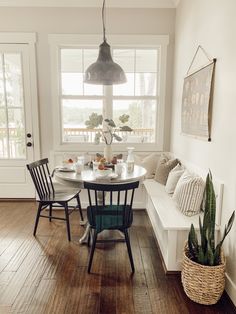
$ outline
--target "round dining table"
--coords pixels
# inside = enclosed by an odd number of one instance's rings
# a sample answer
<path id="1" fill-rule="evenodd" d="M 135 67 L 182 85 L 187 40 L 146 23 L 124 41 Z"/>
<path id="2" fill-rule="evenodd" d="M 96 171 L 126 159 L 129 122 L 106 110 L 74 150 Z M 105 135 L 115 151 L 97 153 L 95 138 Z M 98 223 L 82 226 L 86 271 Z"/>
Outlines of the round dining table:
<path id="1" fill-rule="evenodd" d="M 134 165 L 134 169 L 132 173 L 128 173 L 126 167 L 124 166 L 123 170 L 120 176 L 118 176 L 113 172 L 107 176 L 102 176 L 100 171 L 94 171 L 90 168 L 83 170 L 78 175 L 75 171 L 68 169 L 60 168 L 56 169 L 54 176 L 57 181 L 61 183 L 65 184 L 71 187 L 83 188 L 83 182 L 97 182 L 107 184 L 122 183 L 126 183 L 135 181 L 143 179 L 146 173 L 146 169 L 138 165 Z"/>
<path id="2" fill-rule="evenodd" d="M 136 181 L 140 181 L 144 179 L 146 173 L 146 169 L 138 165 L 134 165 L 134 170 L 130 173 L 128 172 L 126 167 L 124 165 L 121 175 L 117 175 L 113 172 L 106 176 L 101 176 L 101 172 L 92 170 L 94 169 L 89 168 L 82 170 L 80 174 L 79 174 L 74 171 L 67 170 L 63 168 L 59 168 L 55 170 L 54 176 L 56 181 L 69 187 L 77 188 L 82 189 L 84 188 L 84 182 L 93 182 L 101 184 L 108 184 L 127 183 Z M 80 240 L 80 243 L 87 243 L 90 230 L 90 226 L 87 222 L 85 231 L 83 235 Z"/>

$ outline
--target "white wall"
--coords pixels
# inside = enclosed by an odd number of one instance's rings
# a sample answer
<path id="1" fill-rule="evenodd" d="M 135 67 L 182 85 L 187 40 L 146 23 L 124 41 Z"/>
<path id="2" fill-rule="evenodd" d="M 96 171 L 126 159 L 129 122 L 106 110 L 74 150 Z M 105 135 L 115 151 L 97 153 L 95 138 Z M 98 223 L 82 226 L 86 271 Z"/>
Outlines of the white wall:
<path id="1" fill-rule="evenodd" d="M 53 113 L 51 108 L 50 89 L 50 64 L 49 55 L 48 34 L 58 33 L 79 34 L 101 34 L 102 30 L 101 19 L 101 9 L 93 8 L 88 9 L 84 8 L 0 8 L 0 32 L 36 32 L 38 36 L 37 49 L 38 82 L 39 90 L 40 131 L 41 137 L 41 146 L 42 156 L 49 156 L 49 151 L 53 148 L 52 127 L 52 117 Z M 166 112 L 167 112 L 165 124 L 165 151 L 169 146 L 169 140 L 171 96 L 172 69 L 175 15 L 175 9 L 107 9 L 107 24 L 108 42 L 109 40 L 109 33 L 114 34 L 170 34 L 170 44 L 168 48 L 168 59 L 166 101 Z"/>
<path id="2" fill-rule="evenodd" d="M 222 225 L 226 223 L 232 211 L 236 206 L 236 93 L 236 20 L 235 16 L 236 8 L 236 0 L 181 0 L 176 13 L 176 31 L 173 92 L 172 111 L 171 150 L 174 154 L 187 160 L 205 169 L 211 168 L 214 177 L 221 179 L 224 183 L 224 197 L 223 202 Z M 183 86 L 183 80 L 194 54 L 196 49 L 199 44 L 213 57 L 217 58 L 216 68 L 212 128 L 212 142 L 207 142 L 187 137 L 180 134 L 181 130 L 181 102 Z M 233 301 L 236 305 L 236 221 L 232 230 L 225 243 L 224 247 L 227 258 L 227 290 Z"/>

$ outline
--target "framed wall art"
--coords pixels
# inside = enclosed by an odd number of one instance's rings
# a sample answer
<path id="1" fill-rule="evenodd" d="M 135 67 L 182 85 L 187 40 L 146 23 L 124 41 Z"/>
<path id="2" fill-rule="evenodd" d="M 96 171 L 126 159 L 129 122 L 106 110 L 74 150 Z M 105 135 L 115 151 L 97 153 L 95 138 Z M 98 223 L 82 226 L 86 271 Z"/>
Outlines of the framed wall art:
<path id="1" fill-rule="evenodd" d="M 209 60 L 208 64 L 195 71 L 188 75 L 189 69 L 187 75 L 184 79 L 183 94 L 182 99 L 181 122 L 182 134 L 189 135 L 198 138 L 210 141 L 211 139 L 211 127 L 212 105 L 213 83 L 214 71 L 216 59 Z M 203 48 L 199 46 L 196 52 L 193 60 L 191 64 L 189 70 L 193 62 L 199 49 Z"/>

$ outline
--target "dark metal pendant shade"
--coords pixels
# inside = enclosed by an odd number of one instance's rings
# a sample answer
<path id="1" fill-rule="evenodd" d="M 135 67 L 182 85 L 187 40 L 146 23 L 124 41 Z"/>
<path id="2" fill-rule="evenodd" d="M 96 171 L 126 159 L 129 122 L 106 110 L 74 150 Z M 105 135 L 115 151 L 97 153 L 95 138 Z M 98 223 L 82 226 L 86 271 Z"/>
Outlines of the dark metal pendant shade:
<path id="1" fill-rule="evenodd" d="M 84 82 L 89 84 L 106 85 L 121 84 L 126 82 L 127 81 L 126 76 L 123 70 L 118 64 L 113 61 L 111 54 L 110 45 L 104 39 L 104 41 L 99 47 L 99 53 L 97 61 L 89 66 L 85 73 L 84 80 Z"/>
<path id="2" fill-rule="evenodd" d="M 89 66 L 85 73 L 84 78 L 84 82 L 90 84 L 102 85 L 106 85 L 121 84 L 127 82 L 126 76 L 122 68 L 116 63 L 112 60 L 110 45 L 106 41 L 105 18 L 104 14 L 105 12 L 105 0 L 103 0 L 102 12 L 103 34 L 103 43 L 99 47 L 99 53 L 97 61 Z"/>

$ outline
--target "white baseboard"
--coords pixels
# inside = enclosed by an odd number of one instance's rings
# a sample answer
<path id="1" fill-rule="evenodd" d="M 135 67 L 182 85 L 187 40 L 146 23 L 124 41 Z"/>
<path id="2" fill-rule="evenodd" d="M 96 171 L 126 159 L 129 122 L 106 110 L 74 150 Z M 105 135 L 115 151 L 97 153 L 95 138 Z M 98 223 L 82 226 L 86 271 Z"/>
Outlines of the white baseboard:
<path id="1" fill-rule="evenodd" d="M 226 285 L 225 289 L 230 298 L 236 307 L 236 285 L 231 279 L 227 273 L 226 274 Z"/>

